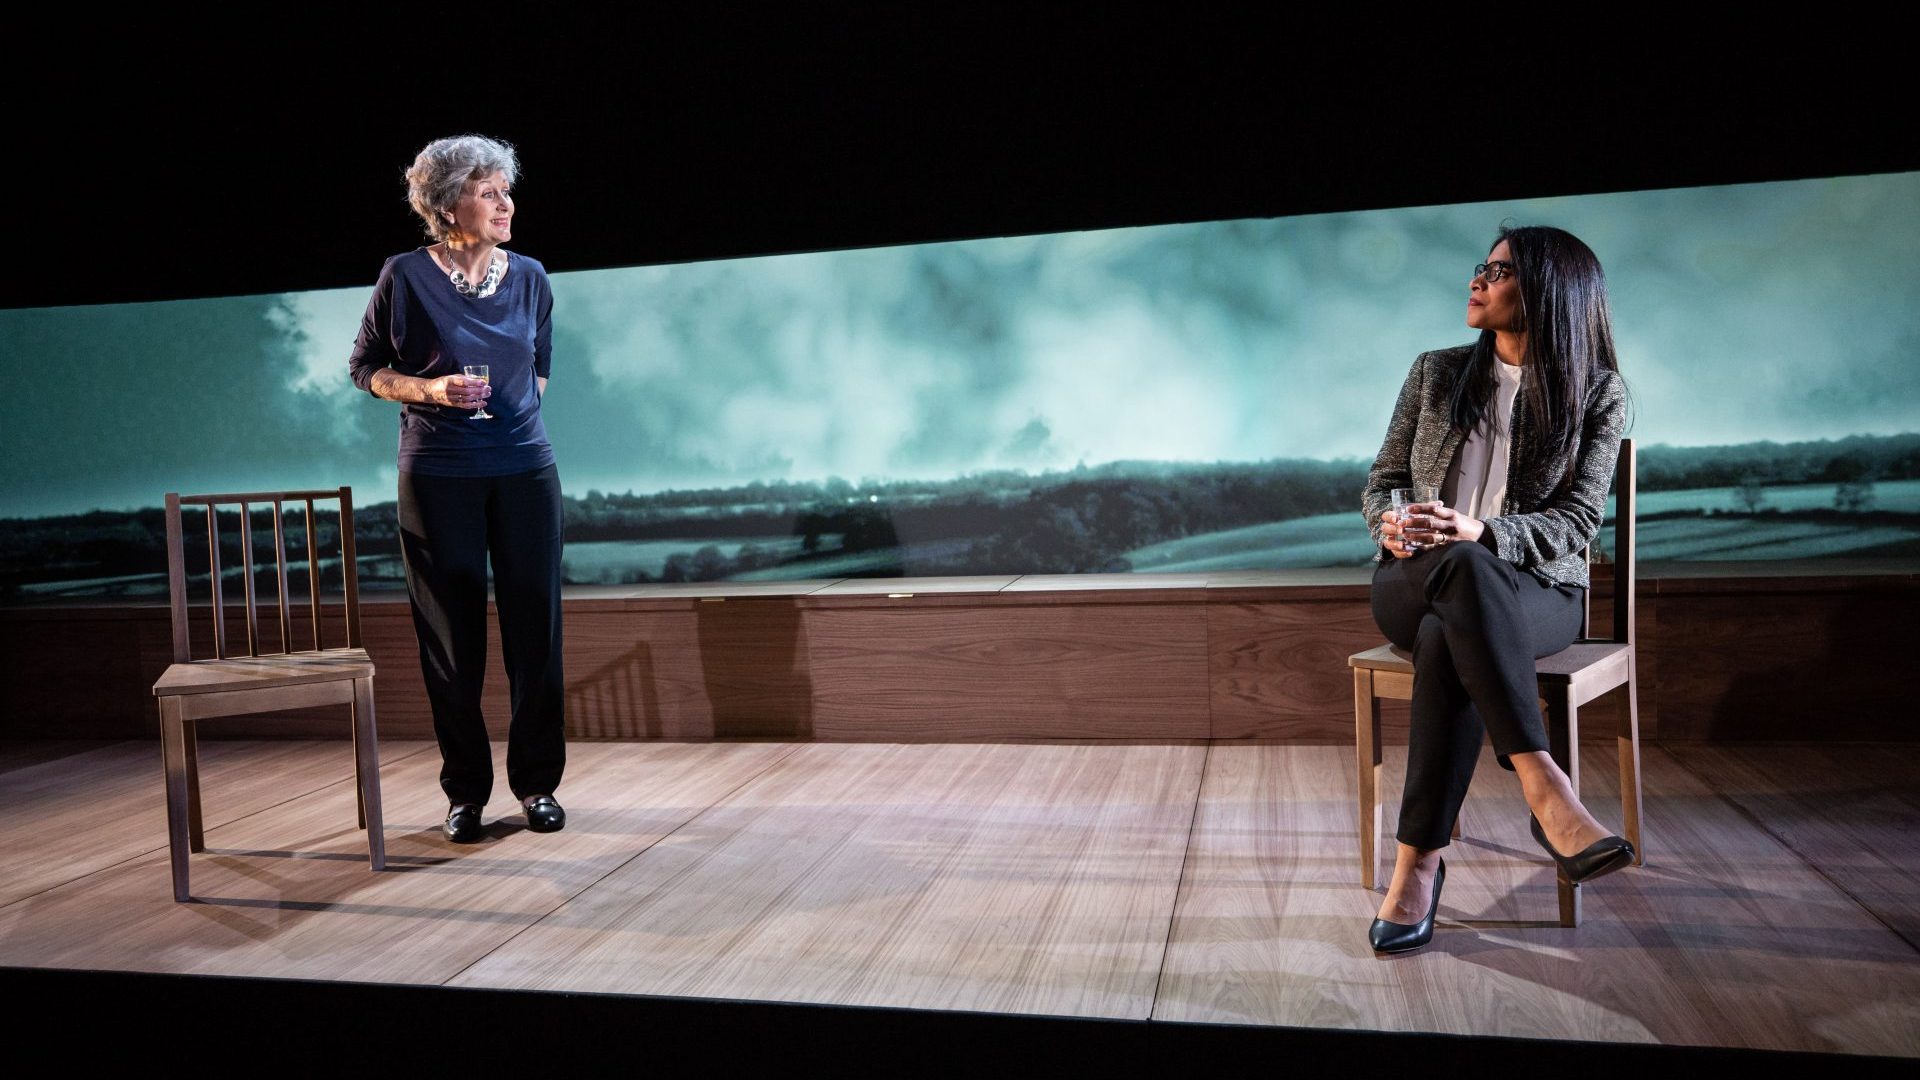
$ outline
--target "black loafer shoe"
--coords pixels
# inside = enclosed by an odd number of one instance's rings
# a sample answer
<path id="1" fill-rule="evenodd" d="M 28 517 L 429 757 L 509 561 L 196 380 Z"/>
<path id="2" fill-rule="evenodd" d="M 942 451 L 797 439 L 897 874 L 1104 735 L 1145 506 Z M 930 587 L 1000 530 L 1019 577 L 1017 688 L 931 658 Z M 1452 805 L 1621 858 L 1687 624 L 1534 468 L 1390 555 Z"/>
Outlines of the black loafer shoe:
<path id="1" fill-rule="evenodd" d="M 1400 924 L 1377 918 L 1372 922 L 1369 933 L 1370 944 L 1376 952 L 1389 954 L 1411 951 L 1427 945 L 1432 937 L 1438 902 L 1445 878 L 1445 866 L 1443 858 L 1439 864 L 1434 883 L 1429 911 L 1421 921 L 1415 924 Z"/>
<path id="2" fill-rule="evenodd" d="M 473 843 L 483 838 L 482 817 L 482 806 L 475 804 L 454 804 L 450 808 L 444 827 L 445 834 L 449 840 L 455 843 Z"/>
<path id="3" fill-rule="evenodd" d="M 559 831 L 564 827 L 566 819 L 565 811 L 552 795 L 534 795 L 524 800 L 523 805 L 529 830 L 543 833 Z"/>
<path id="4" fill-rule="evenodd" d="M 1623 868 L 1633 862 L 1635 853 L 1629 841 L 1617 835 L 1609 836 L 1594 843 L 1575 855 L 1563 856 L 1552 847 L 1536 818 L 1530 815 L 1530 829 L 1535 840 L 1554 859 L 1562 875 L 1575 884 L 1596 878 Z"/>

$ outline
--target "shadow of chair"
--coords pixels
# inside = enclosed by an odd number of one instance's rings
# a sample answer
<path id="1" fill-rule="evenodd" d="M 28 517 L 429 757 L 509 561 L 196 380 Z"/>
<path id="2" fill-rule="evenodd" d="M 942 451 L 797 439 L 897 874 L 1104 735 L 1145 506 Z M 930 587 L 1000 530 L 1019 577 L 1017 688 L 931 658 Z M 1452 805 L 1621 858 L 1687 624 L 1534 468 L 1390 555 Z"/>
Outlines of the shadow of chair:
<path id="1" fill-rule="evenodd" d="M 1580 637 L 1565 650 L 1535 661 L 1551 756 L 1567 774 L 1577 795 L 1580 788 L 1578 713 L 1581 706 L 1618 687 L 1625 686 L 1625 715 L 1617 740 L 1624 836 L 1635 846 L 1636 862 L 1643 862 L 1638 706 L 1634 634 L 1636 573 L 1634 552 L 1636 468 L 1632 439 L 1622 439 L 1615 480 L 1616 509 L 1611 635 L 1600 639 L 1590 637 L 1591 589 L 1583 611 Z M 1380 699 L 1411 700 L 1414 669 L 1409 655 L 1396 647 L 1384 645 L 1351 656 L 1356 729 L 1361 877 L 1364 888 L 1375 887 L 1378 856 L 1381 759 Z M 1556 872 L 1561 926 L 1577 926 L 1580 908 L 1578 887 Z M 1591 546 L 1586 553 L 1591 567 L 1594 554 Z M 1460 835 L 1456 820 L 1452 835 Z"/>
<path id="2" fill-rule="evenodd" d="M 385 865 L 373 699 L 374 667 L 362 644 L 350 487 L 332 490 L 165 496 L 173 661 L 153 687 L 160 715 L 173 891 L 176 901 L 189 901 L 188 854 L 204 850 L 199 784 L 196 724 L 204 719 L 342 703 L 350 707 L 355 756 L 359 827 L 366 830 L 371 868 L 382 871 Z M 189 606 L 182 506 L 205 507 L 211 599 L 211 658 L 193 660 L 189 632 Z M 315 502 L 337 499 L 345 646 L 324 648 L 320 564 Z M 280 651 L 264 653 L 253 554 L 252 507 L 271 506 Z M 244 593 L 245 652 L 230 649 L 223 581 L 218 506 L 238 504 L 240 569 Z M 308 587 L 304 612 L 297 616 L 289 600 L 285 504 L 303 504 Z M 294 649 L 294 624 L 311 620 L 311 649 Z"/>

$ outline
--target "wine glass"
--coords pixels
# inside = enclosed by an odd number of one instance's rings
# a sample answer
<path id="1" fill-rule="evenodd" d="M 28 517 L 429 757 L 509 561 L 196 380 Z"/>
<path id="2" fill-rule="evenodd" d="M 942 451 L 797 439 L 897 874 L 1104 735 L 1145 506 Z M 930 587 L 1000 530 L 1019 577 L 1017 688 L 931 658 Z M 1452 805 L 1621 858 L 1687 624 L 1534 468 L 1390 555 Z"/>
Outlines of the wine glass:
<path id="1" fill-rule="evenodd" d="M 1404 548 L 1410 552 L 1418 551 L 1432 544 L 1435 538 L 1431 518 L 1426 515 L 1409 515 L 1408 509 L 1413 506 L 1433 504 L 1438 498 L 1437 485 L 1421 484 L 1408 487 L 1396 488 L 1391 491 L 1392 507 L 1403 530 L 1401 536 Z"/>
<path id="2" fill-rule="evenodd" d="M 466 377 L 477 379 L 484 384 L 490 383 L 489 372 L 489 366 L 485 364 L 470 364 L 463 366 L 463 373 Z M 494 415 L 486 411 L 484 403 L 482 403 L 478 411 L 469 418 L 474 420 L 493 419 Z"/>

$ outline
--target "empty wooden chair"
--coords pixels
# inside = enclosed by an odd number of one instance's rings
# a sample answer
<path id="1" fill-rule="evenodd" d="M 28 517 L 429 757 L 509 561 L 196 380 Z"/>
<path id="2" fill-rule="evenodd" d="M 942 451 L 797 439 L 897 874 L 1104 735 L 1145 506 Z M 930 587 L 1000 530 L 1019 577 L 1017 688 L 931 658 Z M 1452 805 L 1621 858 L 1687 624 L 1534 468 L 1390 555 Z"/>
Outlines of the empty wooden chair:
<path id="1" fill-rule="evenodd" d="M 1551 756 L 1567 774 L 1577 794 L 1580 787 L 1578 713 L 1579 707 L 1624 684 L 1626 714 L 1617 738 L 1624 836 L 1633 844 L 1637 863 L 1645 860 L 1641 829 L 1641 796 L 1634 630 L 1636 573 L 1634 551 L 1636 472 L 1633 441 L 1622 439 L 1616 473 L 1615 558 L 1613 573 L 1612 631 L 1609 638 L 1593 639 L 1584 613 L 1580 638 L 1565 650 L 1536 661 Z M 1385 698 L 1408 700 L 1412 698 L 1413 668 L 1410 656 L 1393 646 L 1385 645 L 1351 656 L 1356 724 L 1361 878 L 1364 888 L 1374 888 L 1378 861 L 1381 753 L 1379 700 Z M 1576 926 L 1579 918 L 1579 887 L 1559 876 L 1558 893 L 1561 926 Z"/>
<path id="2" fill-rule="evenodd" d="M 165 496 L 173 662 L 153 687 L 160 713 L 174 899 L 189 901 L 188 854 L 204 850 L 197 766 L 196 723 L 202 719 L 330 704 L 347 704 L 351 714 L 360 827 L 366 830 L 371 868 L 380 871 L 385 865 L 374 714 L 373 665 L 362 645 L 350 487 L 332 490 Z M 181 507 L 205 507 L 211 596 L 211 657 L 194 660 L 190 646 L 186 558 Z M 315 502 L 338 502 L 339 554 L 344 594 L 344 641 L 334 646 L 323 640 L 320 557 Z M 256 594 L 252 510 L 271 506 L 277 592 L 277 613 L 278 651 L 266 651 Z M 246 644 L 244 651 L 230 646 L 217 507 L 238 504 L 238 530 Z M 304 507 L 307 596 L 300 612 L 289 601 L 286 503 Z"/>

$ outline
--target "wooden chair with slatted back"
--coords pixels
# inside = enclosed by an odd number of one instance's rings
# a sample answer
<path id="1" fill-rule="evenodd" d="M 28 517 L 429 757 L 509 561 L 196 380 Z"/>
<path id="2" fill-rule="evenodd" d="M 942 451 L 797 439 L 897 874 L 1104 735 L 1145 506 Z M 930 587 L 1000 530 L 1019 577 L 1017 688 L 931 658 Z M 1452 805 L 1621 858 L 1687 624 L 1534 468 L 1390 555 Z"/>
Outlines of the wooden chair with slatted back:
<path id="1" fill-rule="evenodd" d="M 1617 740 L 1624 836 L 1634 845 L 1637 863 L 1645 860 L 1641 829 L 1641 794 L 1636 662 L 1634 642 L 1636 465 L 1632 440 L 1622 439 L 1615 481 L 1616 513 L 1611 636 L 1600 640 L 1589 637 L 1590 597 L 1583 615 L 1580 637 L 1567 649 L 1535 662 L 1552 757 L 1567 774 L 1577 795 L 1580 787 L 1578 708 L 1616 687 L 1625 686 L 1625 714 Z M 1379 701 L 1383 698 L 1408 700 L 1412 697 L 1413 669 L 1410 655 L 1388 644 L 1351 656 L 1356 727 L 1361 875 L 1364 887 L 1374 889 L 1380 852 L 1379 829 L 1381 750 Z M 1580 908 L 1578 887 L 1557 874 L 1560 925 L 1577 926 Z M 1591 546 L 1587 554 L 1591 566 L 1594 554 Z M 1452 835 L 1460 836 L 1457 820 Z"/>
<path id="2" fill-rule="evenodd" d="M 203 719 L 341 703 L 350 706 L 360 827 L 366 830 L 372 870 L 385 868 L 373 691 L 374 667 L 362 645 L 350 487 L 332 490 L 165 496 L 173 662 L 153 687 L 160 713 L 174 899 L 189 901 L 188 854 L 204 850 L 198 779 L 196 724 Z M 190 647 L 188 594 L 182 506 L 204 506 L 207 522 L 211 602 L 211 657 L 195 660 Z M 345 634 L 344 644 L 330 646 L 323 638 L 319 547 L 316 541 L 316 502 L 337 501 Z M 278 652 L 268 652 L 262 636 L 255 582 L 252 510 L 271 506 L 277 590 Z M 244 600 L 245 651 L 230 648 L 223 581 L 218 506 L 239 506 L 239 547 Z M 304 612 L 297 616 L 289 602 L 286 504 L 303 505 L 308 588 Z M 295 639 L 295 626 L 311 621 L 311 634 Z"/>

